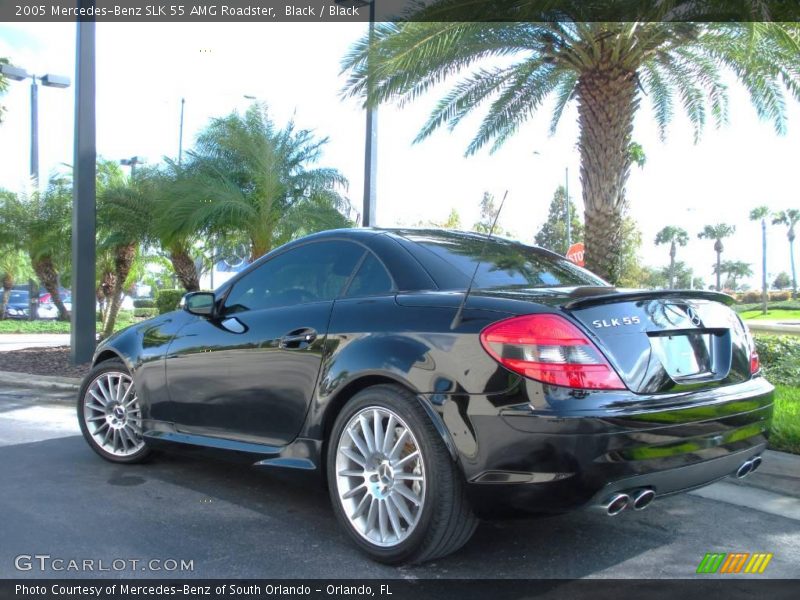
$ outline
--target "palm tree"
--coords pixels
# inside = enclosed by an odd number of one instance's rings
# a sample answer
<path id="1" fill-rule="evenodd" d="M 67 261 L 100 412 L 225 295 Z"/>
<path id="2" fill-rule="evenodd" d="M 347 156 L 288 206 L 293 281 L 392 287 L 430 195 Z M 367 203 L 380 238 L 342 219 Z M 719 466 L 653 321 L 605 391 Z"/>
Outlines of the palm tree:
<path id="1" fill-rule="evenodd" d="M 10 227 L 18 236 L 17 248 L 24 251 L 28 256 L 32 268 L 40 282 L 50 294 L 53 302 L 58 310 L 60 320 L 69 320 L 69 313 L 60 297 L 59 286 L 60 273 L 68 271 L 70 261 L 72 188 L 68 179 L 61 177 L 53 177 L 43 192 L 35 190 L 28 194 L 5 194 L 2 199 L 2 218 L 3 228 Z"/>
<path id="2" fill-rule="evenodd" d="M 670 289 L 674 288 L 675 278 L 675 271 L 677 247 L 679 244 L 682 248 L 688 243 L 689 237 L 687 232 L 682 228 L 670 225 L 665 227 L 658 232 L 654 244 L 659 245 L 667 243 L 671 245 L 669 255 L 670 256 L 669 275 L 668 280 Z"/>
<path id="3" fill-rule="evenodd" d="M 135 177 L 124 179 L 117 166 L 113 165 L 119 174 L 112 173 L 104 187 L 98 193 L 98 225 L 99 239 L 98 248 L 100 252 L 107 251 L 111 260 L 104 270 L 101 282 L 104 294 L 108 300 L 104 313 L 102 336 L 107 338 L 112 333 L 125 291 L 131 284 L 130 278 L 136 261 L 141 256 L 141 247 L 150 241 L 153 218 L 152 204 L 145 195 L 147 178 L 146 173 L 138 172 Z"/>
<path id="4" fill-rule="evenodd" d="M 720 223 L 716 225 L 706 225 L 703 231 L 698 234 L 698 239 L 714 239 L 714 250 L 717 255 L 716 265 L 714 269 L 716 276 L 716 287 L 717 291 L 721 291 L 721 255 L 724 250 L 723 239 L 731 236 L 735 231 L 735 226 Z"/>
<path id="5" fill-rule="evenodd" d="M 762 232 L 762 313 L 767 315 L 768 303 L 767 263 L 767 218 L 770 213 L 768 207 L 763 205 L 752 209 L 749 216 L 751 221 L 760 221 Z"/>
<path id="6" fill-rule="evenodd" d="M 347 226 L 349 222 L 340 211 L 350 207 L 347 201 L 336 189 L 347 184 L 346 180 L 336 169 L 311 167 L 320 158 L 321 150 L 328 138 L 316 139 L 310 130 L 297 130 L 292 122 L 280 130 L 269 118 L 266 106 L 254 104 L 242 116 L 234 112 L 226 117 L 215 119 L 199 136 L 196 147 L 190 154 L 184 175 L 177 185 L 175 196 L 166 211 L 170 223 L 180 231 L 204 232 L 208 235 L 242 235 L 247 240 L 253 260 L 291 239 L 319 230 Z"/>
<path id="7" fill-rule="evenodd" d="M 30 266 L 30 262 L 26 254 L 15 246 L 4 246 L 0 248 L 0 278 L 2 278 L 2 299 L 0 307 L 0 319 L 4 319 L 6 314 L 6 308 L 8 304 L 11 291 L 16 282 L 26 280 L 33 276 L 33 272 Z"/>
<path id="8" fill-rule="evenodd" d="M 402 106 L 458 74 L 465 74 L 437 104 L 415 139 L 418 143 L 446 124 L 451 130 L 481 105 L 489 107 L 466 153 L 472 155 L 489 143 L 493 152 L 542 106 L 552 106 L 551 132 L 555 129 L 567 105 L 574 99 L 578 109 L 582 191 L 585 209 L 587 267 L 615 284 L 619 276 L 625 187 L 633 158 L 629 152 L 633 122 L 643 96 L 649 97 L 662 138 L 678 104 L 687 112 L 697 140 L 709 116 L 718 125 L 727 122 L 727 94 L 722 72 L 731 72 L 748 91 L 759 116 L 770 119 L 780 133 L 785 129 L 784 92 L 800 99 L 800 71 L 797 67 L 800 50 L 800 27 L 795 23 L 716 23 L 700 22 L 666 23 L 659 10 L 694 10 L 690 1 L 651 3 L 651 14 L 631 22 L 565 22 L 564 15 L 581 13 L 581 2 L 559 3 L 560 17 L 553 20 L 524 16 L 533 3 L 513 3 L 513 22 L 486 23 L 486 18 L 469 20 L 447 11 L 470 10 L 462 3 L 441 0 L 430 4 L 408 21 L 377 23 L 373 34 L 359 40 L 342 60 L 343 71 L 350 72 L 343 94 L 363 98 L 369 107 L 394 100 Z M 486 59 L 500 59 L 504 64 L 479 64 Z M 553 104 L 544 103 L 552 95 Z"/>
<path id="9" fill-rule="evenodd" d="M 787 233 L 787 237 L 789 241 L 790 257 L 790 261 L 792 280 L 793 297 L 797 298 L 797 280 L 794 256 L 794 251 L 793 246 L 795 239 L 795 226 L 800 220 L 800 210 L 796 209 L 788 209 L 790 210 L 781 211 L 776 214 L 773 219 L 773 224 L 779 224 L 786 225 L 788 229 Z"/>
<path id="10" fill-rule="evenodd" d="M 724 261 L 713 266 L 713 270 L 717 275 L 726 274 L 726 287 L 735 291 L 738 286 L 738 280 L 742 277 L 748 277 L 752 275 L 752 270 L 749 263 L 738 261 Z"/>

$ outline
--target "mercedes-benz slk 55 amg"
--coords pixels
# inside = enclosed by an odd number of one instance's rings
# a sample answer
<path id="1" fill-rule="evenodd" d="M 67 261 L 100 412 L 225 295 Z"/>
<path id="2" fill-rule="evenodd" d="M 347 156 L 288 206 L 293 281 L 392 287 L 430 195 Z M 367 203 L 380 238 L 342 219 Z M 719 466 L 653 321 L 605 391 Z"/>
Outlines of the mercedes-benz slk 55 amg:
<path id="1" fill-rule="evenodd" d="M 646 508 L 652 500 L 757 469 L 767 441 L 774 389 L 762 376 L 753 341 L 725 295 L 706 291 L 641 291 L 617 289 L 554 253 L 505 240 L 457 232 L 359 229 L 322 232 L 290 243 L 267 254 L 213 292 L 188 293 L 181 309 L 131 326 L 100 344 L 78 396 L 78 417 L 87 442 L 102 458 L 119 463 L 139 463 L 156 447 L 215 450 L 265 469 L 291 469 L 316 474 L 328 486 L 336 516 L 353 542 L 377 560 L 392 563 L 428 560 L 454 551 L 468 541 L 479 518 L 499 515 L 556 512 L 595 506 L 612 515 Z"/>

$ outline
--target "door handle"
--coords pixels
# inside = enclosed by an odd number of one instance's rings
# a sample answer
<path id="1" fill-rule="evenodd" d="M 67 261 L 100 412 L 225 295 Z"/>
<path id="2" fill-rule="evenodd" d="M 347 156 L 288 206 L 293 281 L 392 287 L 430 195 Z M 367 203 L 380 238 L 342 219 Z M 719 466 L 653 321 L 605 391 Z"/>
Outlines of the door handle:
<path id="1" fill-rule="evenodd" d="M 304 328 L 292 331 L 280 338 L 279 345 L 282 348 L 298 348 L 303 344 L 310 344 L 317 338 L 317 332 L 311 328 Z"/>

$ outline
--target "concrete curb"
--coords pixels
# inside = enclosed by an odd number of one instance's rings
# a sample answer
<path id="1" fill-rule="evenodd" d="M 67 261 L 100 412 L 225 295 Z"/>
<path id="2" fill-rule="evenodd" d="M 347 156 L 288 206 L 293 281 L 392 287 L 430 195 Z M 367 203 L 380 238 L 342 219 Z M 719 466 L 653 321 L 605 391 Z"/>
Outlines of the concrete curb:
<path id="1" fill-rule="evenodd" d="M 6 371 L 0 371 L 0 384 L 6 384 L 30 388 L 62 390 L 67 391 L 76 391 L 80 388 L 81 378 L 47 376 L 18 372 Z"/>
<path id="2" fill-rule="evenodd" d="M 754 332 L 778 334 L 800 336 L 800 324 L 767 323 L 760 323 L 757 321 L 744 321 L 749 329 Z"/>

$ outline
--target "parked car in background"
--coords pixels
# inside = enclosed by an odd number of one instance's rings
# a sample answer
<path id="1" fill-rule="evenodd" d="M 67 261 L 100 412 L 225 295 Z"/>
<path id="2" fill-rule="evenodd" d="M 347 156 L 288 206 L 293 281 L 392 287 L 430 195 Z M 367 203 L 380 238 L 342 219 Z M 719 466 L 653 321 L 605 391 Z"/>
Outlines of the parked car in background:
<path id="1" fill-rule="evenodd" d="M 58 309 L 52 300 L 52 296 L 49 292 L 45 292 L 39 295 L 39 307 L 37 313 L 39 319 L 54 319 L 58 318 Z M 70 312 L 72 308 L 70 291 L 65 290 L 61 290 L 60 295 L 61 299 L 65 307 Z"/>
<path id="2" fill-rule="evenodd" d="M 29 302 L 30 296 L 28 290 L 12 289 L 10 293 L 8 304 L 7 304 L 4 318 L 9 319 L 27 319 L 29 315 Z"/>

